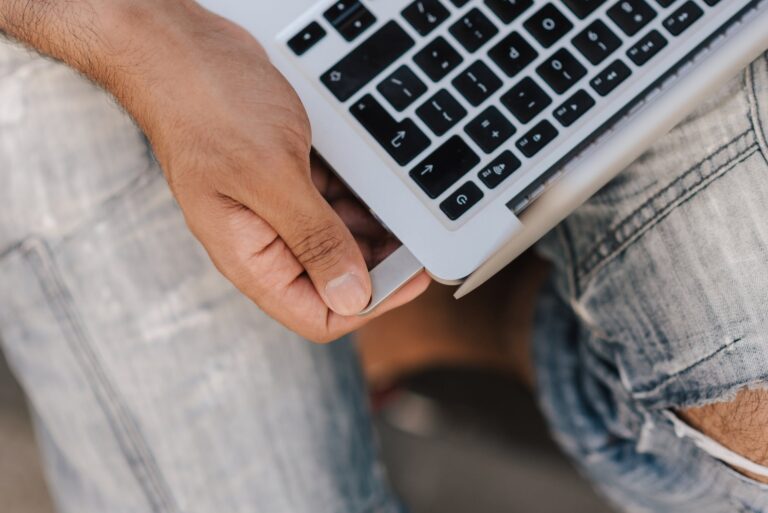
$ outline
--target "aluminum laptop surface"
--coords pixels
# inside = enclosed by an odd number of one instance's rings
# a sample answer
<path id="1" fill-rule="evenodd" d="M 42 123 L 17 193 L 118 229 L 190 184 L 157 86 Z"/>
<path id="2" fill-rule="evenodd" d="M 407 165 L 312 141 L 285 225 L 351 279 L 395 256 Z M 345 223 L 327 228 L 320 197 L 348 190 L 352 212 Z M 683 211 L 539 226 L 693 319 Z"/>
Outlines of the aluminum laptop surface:
<path id="1" fill-rule="evenodd" d="M 688 82 L 691 101 L 711 90 L 768 46 L 765 27 L 767 2 L 752 0 L 341 0 L 283 0 L 279 2 L 232 0 L 205 0 L 201 3 L 252 31 L 302 98 L 312 123 L 314 147 L 389 230 L 405 244 L 389 264 L 373 272 L 375 303 L 422 265 L 440 282 L 457 282 L 468 278 L 475 284 L 487 278 L 586 199 L 695 106 L 676 85 L 696 70 L 696 83 Z M 674 95 L 677 108 L 654 111 L 654 105 Z M 625 135 L 620 148 L 607 147 L 612 132 Z"/>

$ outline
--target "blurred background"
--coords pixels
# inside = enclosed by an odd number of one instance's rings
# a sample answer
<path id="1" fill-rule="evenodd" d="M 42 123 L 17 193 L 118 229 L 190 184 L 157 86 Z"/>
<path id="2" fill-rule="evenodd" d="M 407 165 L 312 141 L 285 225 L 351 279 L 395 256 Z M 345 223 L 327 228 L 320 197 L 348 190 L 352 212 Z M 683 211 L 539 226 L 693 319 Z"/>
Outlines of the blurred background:
<path id="1" fill-rule="evenodd" d="M 414 513 L 608 513 L 612 511 L 591 489 L 554 445 L 525 383 L 531 380 L 530 370 L 519 362 L 526 362 L 526 320 L 532 316 L 529 291 L 523 284 L 507 291 L 508 280 L 501 280 L 459 304 L 450 297 L 450 290 L 435 286 L 417 303 L 378 320 L 360 333 L 362 362 L 371 387 L 376 422 L 385 461 L 394 485 Z M 4 360 L 0 356 L 0 513 L 54 513 L 45 487 L 26 404 Z"/>

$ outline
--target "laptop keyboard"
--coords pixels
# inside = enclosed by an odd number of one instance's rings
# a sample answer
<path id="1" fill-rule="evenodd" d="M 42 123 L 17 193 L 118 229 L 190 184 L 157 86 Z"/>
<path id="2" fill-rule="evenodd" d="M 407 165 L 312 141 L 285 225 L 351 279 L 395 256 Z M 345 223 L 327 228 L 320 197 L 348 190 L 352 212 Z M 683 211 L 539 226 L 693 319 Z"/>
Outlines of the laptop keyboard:
<path id="1" fill-rule="evenodd" d="M 617 88 L 705 15 L 719 0 L 563 0 L 548 2 L 525 0 L 416 0 L 405 7 L 395 19 L 379 20 L 358 0 L 341 0 L 323 12 L 324 19 L 349 43 L 349 51 L 318 79 L 336 98 L 432 201 L 438 201 L 440 210 L 451 222 L 460 219 L 489 193 L 559 138 L 586 113 L 608 99 Z M 327 34 L 315 20 L 287 44 L 300 57 Z M 361 91 L 372 84 L 380 97 Z M 653 29 L 647 26 L 660 16 L 663 21 Z M 435 36 L 433 32 L 445 24 L 448 29 Z"/>

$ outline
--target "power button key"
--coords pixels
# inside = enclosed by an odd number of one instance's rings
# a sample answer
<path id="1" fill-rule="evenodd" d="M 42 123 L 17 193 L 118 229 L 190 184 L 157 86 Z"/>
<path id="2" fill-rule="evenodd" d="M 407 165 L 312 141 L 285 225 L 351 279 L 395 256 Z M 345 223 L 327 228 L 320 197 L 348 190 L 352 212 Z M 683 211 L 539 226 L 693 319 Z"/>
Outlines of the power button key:
<path id="1" fill-rule="evenodd" d="M 467 182 L 440 204 L 440 208 L 450 220 L 454 221 L 458 219 L 463 215 L 482 199 L 484 195 L 478 186 L 472 182 Z"/>

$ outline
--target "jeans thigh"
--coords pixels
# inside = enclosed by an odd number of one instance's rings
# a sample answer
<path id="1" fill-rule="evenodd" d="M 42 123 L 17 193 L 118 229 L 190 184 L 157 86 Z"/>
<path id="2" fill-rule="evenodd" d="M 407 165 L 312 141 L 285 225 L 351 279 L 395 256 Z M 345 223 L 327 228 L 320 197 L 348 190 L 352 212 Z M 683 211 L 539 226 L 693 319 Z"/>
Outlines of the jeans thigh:
<path id="1" fill-rule="evenodd" d="M 768 378 L 768 313 L 764 300 L 768 284 L 768 225 L 765 221 L 768 201 L 768 60 L 763 56 L 709 99 L 700 108 L 547 237 L 539 249 L 553 261 L 557 272 L 548 309 L 539 320 L 550 337 L 540 337 L 537 349 L 544 406 L 564 444 L 628 511 L 761 511 L 768 507 L 768 487 L 745 479 L 695 446 L 691 440 L 678 439 L 667 413 L 679 409 L 728 400 L 744 387 L 764 387 Z M 551 312 L 569 313 L 555 321 Z"/>
<path id="2" fill-rule="evenodd" d="M 61 65 L 0 44 L 0 90 L 16 94 L 15 109 L 0 109 L 0 172 L 11 186 L 0 188 L 0 322 L 0 333 L 8 359 L 30 399 L 53 493 L 61 511 L 81 513 L 114 512 L 388 512 L 397 509 L 378 464 L 368 417 L 366 395 L 351 341 L 315 347 L 275 323 L 220 276 L 188 230 L 142 135 L 106 94 Z"/>

